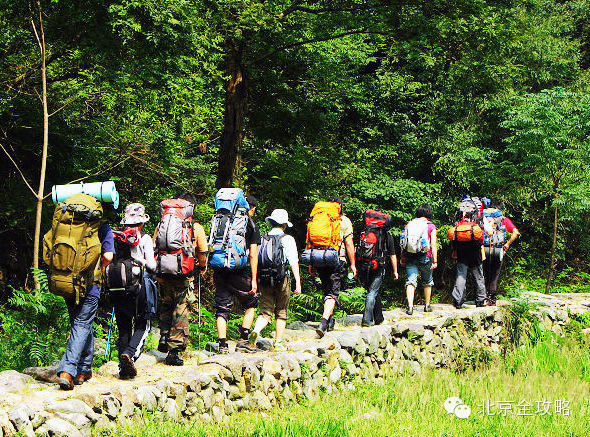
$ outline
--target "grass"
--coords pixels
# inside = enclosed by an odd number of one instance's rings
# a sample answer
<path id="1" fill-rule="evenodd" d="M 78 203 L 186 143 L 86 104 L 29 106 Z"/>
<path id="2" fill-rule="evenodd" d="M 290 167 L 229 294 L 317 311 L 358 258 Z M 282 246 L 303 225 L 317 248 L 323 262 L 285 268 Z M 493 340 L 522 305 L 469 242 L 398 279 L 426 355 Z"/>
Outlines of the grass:
<path id="1" fill-rule="evenodd" d="M 456 372 L 449 369 L 425 370 L 421 376 L 403 375 L 395 379 L 386 380 L 384 385 L 363 384 L 339 394 L 327 395 L 322 400 L 279 408 L 267 413 L 246 412 L 233 415 L 224 426 L 192 422 L 184 424 L 164 420 L 147 414 L 122 424 L 114 429 L 104 429 L 99 432 L 103 436 L 250 436 L 254 437 L 273 436 L 372 436 L 491 436 L 586 436 L 590 427 L 590 400 L 587 395 L 590 388 L 590 360 L 588 354 L 588 338 L 564 337 L 547 335 L 543 340 L 518 347 L 505 359 L 482 360 L 479 367 Z M 450 396 L 458 396 L 473 410 L 469 419 L 460 419 L 445 412 L 443 402 Z M 535 414 L 540 401 L 551 402 L 551 415 Z M 569 415 L 555 414 L 556 401 L 568 401 Z M 492 412 L 500 413 L 500 403 L 504 401 L 506 415 L 483 415 L 484 406 L 489 402 Z"/>

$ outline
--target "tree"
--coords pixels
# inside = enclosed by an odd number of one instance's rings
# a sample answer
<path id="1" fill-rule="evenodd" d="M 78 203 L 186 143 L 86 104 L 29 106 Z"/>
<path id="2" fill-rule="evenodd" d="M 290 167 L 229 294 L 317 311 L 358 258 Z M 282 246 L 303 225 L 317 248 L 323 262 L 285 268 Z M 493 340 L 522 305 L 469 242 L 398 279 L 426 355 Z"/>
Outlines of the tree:
<path id="1" fill-rule="evenodd" d="M 500 124 L 511 132 L 505 140 L 511 159 L 504 163 L 504 168 L 510 176 L 513 185 L 523 198 L 529 201 L 542 200 L 547 208 L 551 208 L 553 216 L 553 227 L 550 262 L 546 285 L 546 293 L 550 290 L 556 265 L 556 251 L 560 214 L 570 214 L 575 211 L 590 209 L 588 198 L 587 187 L 590 182 L 590 95 L 555 88 L 532 94 L 527 94 L 514 98 L 512 107 L 507 111 L 506 120 Z"/>

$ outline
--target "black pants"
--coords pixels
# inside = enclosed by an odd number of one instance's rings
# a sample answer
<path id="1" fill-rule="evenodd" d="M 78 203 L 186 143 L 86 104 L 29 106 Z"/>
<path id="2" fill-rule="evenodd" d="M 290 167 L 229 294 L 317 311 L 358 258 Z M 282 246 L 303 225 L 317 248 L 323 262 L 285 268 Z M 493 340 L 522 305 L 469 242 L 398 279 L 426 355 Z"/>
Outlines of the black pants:
<path id="1" fill-rule="evenodd" d="M 339 266 L 333 268 L 331 267 L 327 267 L 317 268 L 317 272 L 320 279 L 324 296 L 324 301 L 328 299 L 334 299 L 339 306 L 339 294 L 343 287 L 347 271 L 347 264 L 341 260 Z"/>
<path id="2" fill-rule="evenodd" d="M 500 274 L 503 261 L 499 256 L 493 254 L 485 259 L 483 263 L 483 271 L 485 279 L 485 285 L 487 297 L 488 301 L 495 302 L 497 293 L 497 286 Z"/>
<path id="3" fill-rule="evenodd" d="M 128 354 L 134 361 L 137 360 L 142 352 L 147 336 L 150 330 L 150 321 L 144 317 L 145 313 L 145 294 L 141 291 L 137 299 L 129 294 L 111 298 L 115 309 L 116 322 L 119 332 L 118 344 L 119 356 L 123 354 Z"/>

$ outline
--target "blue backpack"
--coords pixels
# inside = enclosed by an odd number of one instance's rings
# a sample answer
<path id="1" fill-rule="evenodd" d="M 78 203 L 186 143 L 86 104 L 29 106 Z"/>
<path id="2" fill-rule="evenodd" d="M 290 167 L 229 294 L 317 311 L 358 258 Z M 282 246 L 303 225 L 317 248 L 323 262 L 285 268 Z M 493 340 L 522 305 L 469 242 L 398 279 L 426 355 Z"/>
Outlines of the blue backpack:
<path id="1" fill-rule="evenodd" d="M 486 231 L 484 234 L 484 246 L 489 247 L 500 247 L 505 243 L 506 227 L 502 224 L 504 217 L 502 211 L 496 208 L 487 208 L 483 210 L 482 216 L 484 224 L 484 229 L 491 229 L 492 233 L 491 235 Z"/>
<path id="2" fill-rule="evenodd" d="M 215 213 L 212 219 L 209 240 L 209 265 L 215 269 L 237 269 L 247 267 L 249 248 L 246 241 L 247 228 L 250 218 L 248 214 L 249 206 L 241 189 L 237 188 L 221 188 L 215 196 Z"/>

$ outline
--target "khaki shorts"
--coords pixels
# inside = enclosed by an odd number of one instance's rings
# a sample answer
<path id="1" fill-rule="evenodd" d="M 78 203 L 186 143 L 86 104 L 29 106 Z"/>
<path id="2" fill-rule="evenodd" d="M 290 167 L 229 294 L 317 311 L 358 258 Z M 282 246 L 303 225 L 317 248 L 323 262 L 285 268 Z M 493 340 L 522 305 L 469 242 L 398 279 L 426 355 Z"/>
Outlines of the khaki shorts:
<path id="1" fill-rule="evenodd" d="M 281 286 L 273 287 L 261 284 L 259 288 L 259 304 L 260 314 L 270 322 L 272 321 L 274 315 L 278 319 L 287 319 L 287 309 L 291 292 L 290 278 L 286 276 Z"/>

